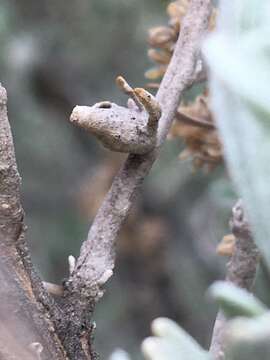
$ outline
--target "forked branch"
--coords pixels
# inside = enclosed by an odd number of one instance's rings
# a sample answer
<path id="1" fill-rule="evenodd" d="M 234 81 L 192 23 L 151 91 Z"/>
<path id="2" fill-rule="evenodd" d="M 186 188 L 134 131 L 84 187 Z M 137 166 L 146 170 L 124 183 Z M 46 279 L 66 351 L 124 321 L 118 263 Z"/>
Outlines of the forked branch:
<path id="1" fill-rule="evenodd" d="M 113 150 L 125 151 L 130 153 L 127 159 L 113 181 L 111 188 L 105 198 L 97 214 L 89 231 L 87 239 L 83 244 L 73 272 L 66 284 L 65 295 L 65 311 L 68 321 L 74 325 L 70 327 L 70 336 L 66 335 L 65 339 L 72 347 L 72 340 L 77 331 L 77 337 L 81 337 L 79 324 L 84 323 L 89 330 L 91 326 L 91 314 L 94 305 L 103 294 L 103 286 L 113 272 L 115 257 L 115 242 L 122 225 L 126 218 L 141 184 L 151 168 L 158 155 L 159 149 L 165 140 L 184 90 L 190 86 L 196 79 L 196 66 L 200 53 L 201 42 L 207 30 L 209 18 L 212 8 L 211 0 L 192 0 L 188 11 L 182 24 L 180 35 L 176 45 L 172 59 L 155 98 L 147 97 L 147 93 L 138 88 L 133 91 L 121 78 L 120 85 L 131 97 L 137 105 L 137 109 L 121 107 L 109 102 L 97 104 L 91 107 L 75 107 L 70 120 L 81 124 L 100 139 L 104 145 Z M 149 118 L 152 125 L 156 124 L 160 113 L 159 107 L 163 111 L 158 122 L 158 131 L 149 137 L 149 129 L 139 127 L 139 133 L 146 131 L 147 138 L 153 141 L 149 144 L 145 139 L 147 146 L 143 148 L 143 142 L 137 143 L 138 136 L 135 124 L 147 124 Z M 121 123 L 124 129 L 128 129 L 129 133 L 118 142 L 112 130 L 107 128 L 114 118 L 118 118 L 113 123 Z M 92 124 L 98 122 L 99 129 L 94 129 Z M 143 111 L 139 103 L 143 104 Z M 75 318 L 72 314 L 76 314 Z"/>
<path id="2" fill-rule="evenodd" d="M 92 296 L 100 297 L 103 276 L 108 271 L 112 271 L 114 266 L 114 255 L 115 240 L 123 222 L 127 216 L 138 189 L 150 169 L 158 154 L 158 150 L 166 138 L 181 97 L 184 90 L 194 82 L 196 74 L 196 67 L 200 52 L 201 41 L 207 29 L 212 6 L 210 0 L 192 0 L 188 11 L 185 17 L 172 59 L 155 98 L 142 89 L 132 89 L 122 77 L 118 78 L 117 83 L 134 101 L 138 105 L 137 118 L 133 119 L 136 126 L 141 121 L 144 112 L 141 108 L 141 103 L 148 114 L 151 123 L 156 122 L 160 116 L 160 107 L 162 112 L 159 124 L 155 147 L 145 153 L 141 151 L 131 151 L 125 163 L 114 180 L 111 188 L 104 200 L 90 229 L 87 240 L 83 244 L 74 272 L 69 280 L 69 285 L 81 292 L 82 288 Z M 108 116 L 113 115 L 121 119 L 116 122 L 124 127 L 132 121 L 128 117 L 129 109 L 112 104 L 111 108 L 103 108 L 100 103 L 90 107 L 76 107 L 71 116 L 71 121 L 79 123 L 95 123 L 99 122 L 108 126 Z M 115 141 L 111 131 L 111 143 Z M 91 129 L 92 133 L 97 134 L 97 130 Z M 89 113 L 86 121 L 85 112 Z M 132 136 L 127 142 L 132 143 Z"/>

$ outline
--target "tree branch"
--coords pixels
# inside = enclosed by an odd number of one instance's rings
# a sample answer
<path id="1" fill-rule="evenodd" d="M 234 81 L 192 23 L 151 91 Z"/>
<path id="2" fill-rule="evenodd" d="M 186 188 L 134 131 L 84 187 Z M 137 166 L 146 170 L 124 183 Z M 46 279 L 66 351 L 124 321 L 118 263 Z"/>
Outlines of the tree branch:
<path id="1" fill-rule="evenodd" d="M 158 155 L 159 149 L 165 140 L 184 90 L 190 86 L 195 79 L 197 61 L 199 57 L 201 41 L 208 27 L 208 22 L 212 7 L 210 0 L 192 0 L 187 14 L 182 24 L 181 31 L 173 56 L 156 96 L 156 100 L 161 108 L 162 112 L 160 120 L 154 148 L 149 153 L 149 147 L 146 152 L 136 150 L 136 154 L 131 152 L 126 161 L 115 178 L 110 189 L 99 210 L 90 229 L 87 239 L 83 244 L 74 270 L 66 283 L 64 297 L 64 311 L 66 315 L 66 323 L 64 327 L 66 348 L 74 346 L 74 338 L 81 338 L 83 342 L 81 325 L 83 322 L 85 331 L 91 330 L 91 313 L 95 304 L 103 294 L 103 286 L 113 272 L 115 257 L 115 242 L 122 225 L 128 214 L 139 188 L 152 166 Z M 118 117 L 124 133 L 127 123 L 133 134 L 136 134 L 135 127 L 131 128 L 132 124 L 129 109 L 115 105 L 98 108 L 97 104 L 90 108 L 83 107 L 76 107 L 72 114 L 71 120 L 74 121 L 74 112 L 75 111 L 77 123 L 81 120 L 80 110 L 92 112 L 87 121 L 92 121 L 96 119 L 101 122 L 108 118 L 108 114 Z M 133 114 L 135 125 L 145 120 L 146 112 L 140 110 Z M 85 354 L 83 350 L 78 358 L 84 359 Z"/>
<path id="2" fill-rule="evenodd" d="M 83 243 L 79 257 L 77 261 L 75 269 L 70 279 L 70 283 L 76 284 L 79 288 L 84 287 L 91 289 L 96 287 L 100 288 L 106 281 L 101 281 L 106 270 L 112 271 L 114 264 L 114 249 L 115 239 L 121 227 L 122 223 L 127 216 L 137 190 L 149 171 L 158 154 L 157 150 L 165 140 L 181 98 L 183 92 L 194 80 L 194 72 L 202 38 L 206 31 L 211 10 L 211 0 L 192 0 L 191 4 L 182 26 L 181 31 L 172 59 L 158 91 L 156 98 L 162 109 L 162 114 L 159 124 L 157 139 L 157 147 L 152 152 L 142 155 L 138 155 L 130 154 L 122 168 L 114 180 L 112 186 L 96 216 L 89 232 L 87 240 Z"/>
<path id="3" fill-rule="evenodd" d="M 24 214 L 20 199 L 20 178 L 17 168 L 12 137 L 7 114 L 7 97 L 6 90 L 0 85 L 0 255 L 0 276 L 1 280 L 0 295 L 1 302 L 0 317 L 1 326 L 0 348 L 5 359 L 32 359 L 34 353 L 29 352 L 29 346 L 33 343 L 40 343 L 43 349 L 43 359 L 65 359 L 65 355 L 57 334 L 51 330 L 53 326 L 49 309 L 53 308 L 53 301 L 44 290 L 41 282 L 33 268 L 25 241 L 25 235 Z"/>
<path id="4" fill-rule="evenodd" d="M 249 291 L 251 290 L 255 279 L 257 267 L 259 260 L 259 254 L 251 233 L 250 228 L 243 209 L 242 201 L 240 199 L 234 207 L 232 211 L 232 219 L 230 224 L 236 240 L 235 241 L 234 251 L 228 264 L 227 271 L 226 281 L 230 282 L 237 286 L 245 289 Z M 227 321 L 221 310 L 219 311 L 215 323 L 210 348 L 210 353 L 212 353 L 214 360 L 220 360 L 224 359 L 224 335 L 226 328 Z"/>

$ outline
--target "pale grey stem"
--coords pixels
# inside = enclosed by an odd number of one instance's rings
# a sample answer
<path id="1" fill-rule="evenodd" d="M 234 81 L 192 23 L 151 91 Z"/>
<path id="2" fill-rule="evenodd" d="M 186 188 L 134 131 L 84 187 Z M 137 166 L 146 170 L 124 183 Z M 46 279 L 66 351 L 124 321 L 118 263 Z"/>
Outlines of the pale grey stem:
<path id="1" fill-rule="evenodd" d="M 163 79 L 156 97 L 162 111 L 162 115 L 158 123 L 157 144 L 153 151 L 131 153 L 114 179 L 112 185 L 103 202 L 94 220 L 87 237 L 81 248 L 74 270 L 65 284 L 62 309 L 63 315 L 60 332 L 63 336 L 63 344 L 68 354 L 74 352 L 74 348 L 78 347 L 78 338 L 81 345 L 76 359 L 83 359 L 94 358 L 94 355 L 89 337 L 93 329 L 91 316 L 96 302 L 102 297 L 104 284 L 113 273 L 115 258 L 115 244 L 117 236 L 128 214 L 140 186 L 158 155 L 159 149 L 165 140 L 179 104 L 183 91 L 195 81 L 196 73 L 196 65 L 202 39 L 208 27 L 208 23 L 212 7 L 211 0 L 191 0 L 188 12 L 182 23 L 181 31 L 171 62 Z M 114 114 L 118 111 L 122 113 L 117 114 L 119 118 L 125 114 L 129 113 L 129 110 L 112 104 Z M 74 111 L 72 120 L 80 120 L 79 114 Z M 90 111 L 100 111 L 100 107 L 93 106 Z M 143 112 L 139 112 L 139 116 L 143 116 Z M 143 95 L 139 88 L 139 95 Z M 130 122 L 128 117 L 126 123 Z"/>
<path id="2" fill-rule="evenodd" d="M 162 115 L 159 121 L 158 136 L 158 143 L 155 150 L 145 155 L 129 155 L 126 161 L 116 177 L 95 218 L 86 240 L 82 246 L 75 270 L 69 280 L 69 285 L 75 290 L 81 291 L 82 289 L 92 297 L 95 292 L 98 299 L 102 293 L 99 289 L 101 285 L 99 280 L 107 270 L 112 270 L 114 266 L 115 250 L 115 241 L 123 222 L 126 218 L 138 189 L 157 157 L 159 148 L 165 140 L 184 90 L 192 84 L 195 79 L 196 66 L 200 51 L 201 42 L 207 30 L 209 18 L 212 7 L 211 0 L 192 0 L 188 11 L 183 21 L 179 38 L 171 61 L 157 93 L 156 98 L 162 109 Z"/>
<path id="3" fill-rule="evenodd" d="M 245 289 L 249 291 L 251 290 L 255 279 L 257 267 L 259 260 L 259 255 L 258 250 L 254 242 L 247 219 L 244 213 L 242 201 L 240 199 L 232 209 L 232 219 L 230 224 L 234 235 L 236 239 L 234 252 L 227 266 L 227 270 L 226 281 L 230 282 L 237 286 Z M 224 337 L 227 321 L 221 310 L 219 312 L 215 322 L 210 348 L 210 352 L 212 355 L 214 360 L 224 360 Z"/>

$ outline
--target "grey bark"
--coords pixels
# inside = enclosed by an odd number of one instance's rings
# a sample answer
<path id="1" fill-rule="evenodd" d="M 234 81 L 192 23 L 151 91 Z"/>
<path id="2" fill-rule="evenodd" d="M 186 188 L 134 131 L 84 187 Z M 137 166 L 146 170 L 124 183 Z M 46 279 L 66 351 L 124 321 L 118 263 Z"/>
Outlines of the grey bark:
<path id="1" fill-rule="evenodd" d="M 234 252 L 227 266 L 227 272 L 226 281 L 230 282 L 239 287 L 251 291 L 255 279 L 259 258 L 259 253 L 257 247 L 254 242 L 247 219 L 244 213 L 242 201 L 238 201 L 232 211 L 232 219 L 230 224 L 236 239 Z M 227 321 L 221 310 L 219 311 L 214 326 L 210 348 L 210 352 L 213 356 L 214 360 L 224 360 L 224 337 Z"/>
<path id="2" fill-rule="evenodd" d="M 20 198 L 20 178 L 17 168 L 12 137 L 7 115 L 7 95 L 5 90 L 0 84 L 0 256 L 0 278 L 1 282 L 0 293 L 1 306 L 0 311 L 0 333 L 4 336 L 0 336 L 0 353 L 4 352 L 4 359 L 13 358 L 17 355 L 19 359 L 30 359 L 34 356 L 29 350 L 29 346 L 36 341 L 41 344 L 44 350 L 42 355 L 44 359 L 65 359 L 64 352 L 57 334 L 50 330 L 54 328 L 49 309 L 53 307 L 53 301 L 44 290 L 41 282 L 34 270 L 29 255 L 29 251 L 25 242 L 25 233 L 24 214 Z"/>

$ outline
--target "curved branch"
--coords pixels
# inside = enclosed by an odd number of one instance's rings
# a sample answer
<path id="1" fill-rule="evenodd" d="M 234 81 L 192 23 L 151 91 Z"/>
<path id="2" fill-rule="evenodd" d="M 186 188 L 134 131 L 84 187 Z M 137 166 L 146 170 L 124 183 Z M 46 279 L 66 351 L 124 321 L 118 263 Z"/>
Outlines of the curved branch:
<path id="1" fill-rule="evenodd" d="M 73 347 L 74 337 L 82 337 L 80 324 L 85 324 L 85 329 L 91 329 L 91 313 L 95 304 L 103 294 L 103 285 L 112 274 L 115 258 L 115 242 L 122 225 L 128 214 L 134 199 L 144 179 L 150 170 L 159 153 L 159 149 L 165 140 L 179 104 L 183 91 L 195 81 L 197 60 L 199 56 L 201 41 L 208 27 L 208 22 L 212 7 L 210 0 L 192 0 L 187 14 L 183 22 L 180 35 L 171 61 L 156 96 L 157 101 L 162 110 L 162 114 L 159 123 L 156 148 L 147 154 L 130 154 L 119 172 L 114 179 L 111 188 L 105 198 L 91 226 L 87 239 L 83 244 L 73 272 L 67 282 L 64 297 L 64 310 L 69 331 L 65 333 L 67 346 Z"/>

